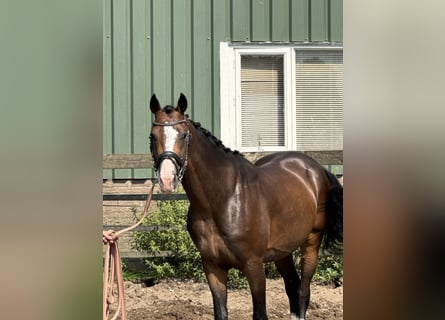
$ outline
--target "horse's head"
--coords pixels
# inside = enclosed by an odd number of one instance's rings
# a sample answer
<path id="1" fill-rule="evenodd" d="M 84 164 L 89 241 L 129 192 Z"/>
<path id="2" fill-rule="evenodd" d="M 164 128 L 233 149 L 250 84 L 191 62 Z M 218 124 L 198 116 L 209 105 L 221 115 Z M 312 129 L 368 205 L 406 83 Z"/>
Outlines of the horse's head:
<path id="1" fill-rule="evenodd" d="M 176 107 L 169 105 L 162 108 L 155 94 L 152 95 L 150 102 L 150 108 L 155 117 L 151 131 L 150 138 L 150 149 L 153 157 L 155 170 L 159 171 L 159 181 L 162 192 L 174 192 L 177 186 L 177 182 L 181 180 L 186 170 L 188 153 L 188 147 L 190 139 L 189 123 L 184 113 L 187 107 L 187 98 L 181 93 Z"/>

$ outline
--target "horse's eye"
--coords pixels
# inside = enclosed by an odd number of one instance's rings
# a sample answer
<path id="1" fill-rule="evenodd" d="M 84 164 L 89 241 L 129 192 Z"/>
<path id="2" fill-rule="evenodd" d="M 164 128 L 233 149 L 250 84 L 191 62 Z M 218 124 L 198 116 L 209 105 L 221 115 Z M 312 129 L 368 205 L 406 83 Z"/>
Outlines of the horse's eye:
<path id="1" fill-rule="evenodd" d="M 184 132 L 181 136 L 181 139 L 185 140 L 187 138 L 188 134 L 186 131 L 185 134 Z"/>
<path id="2" fill-rule="evenodd" d="M 154 135 L 152 134 L 150 134 L 149 139 L 151 142 L 154 142 L 156 139 Z"/>

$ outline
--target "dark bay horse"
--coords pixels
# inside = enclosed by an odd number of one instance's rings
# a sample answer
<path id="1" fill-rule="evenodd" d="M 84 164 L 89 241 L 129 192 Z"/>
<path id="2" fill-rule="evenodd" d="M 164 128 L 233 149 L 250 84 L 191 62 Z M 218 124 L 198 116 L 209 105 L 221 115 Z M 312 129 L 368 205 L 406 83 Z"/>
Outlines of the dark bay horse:
<path id="1" fill-rule="evenodd" d="M 316 269 L 318 253 L 323 237 L 327 245 L 337 242 L 342 242 L 343 190 L 336 177 L 327 171 L 313 159 L 299 152 L 280 152 L 261 158 L 254 165 L 237 152 L 226 148 L 216 137 L 186 116 L 187 101 L 185 96 L 181 94 L 176 107 L 169 105 L 161 107 L 155 95 L 151 97 L 150 108 L 155 116 L 150 136 L 152 156 L 159 174 L 159 181 L 162 192 L 174 192 L 178 180 L 182 183 L 190 202 L 187 225 L 188 230 L 201 255 L 203 266 L 213 298 L 214 316 L 217 320 L 228 319 L 227 304 L 227 277 L 229 268 L 237 268 L 247 276 L 253 303 L 253 319 L 267 319 L 266 307 L 264 262 L 273 261 L 283 278 L 290 305 L 291 319 L 305 319 L 310 297 L 310 282 Z M 300 247 L 301 259 L 301 279 L 296 270 L 291 253 Z"/>

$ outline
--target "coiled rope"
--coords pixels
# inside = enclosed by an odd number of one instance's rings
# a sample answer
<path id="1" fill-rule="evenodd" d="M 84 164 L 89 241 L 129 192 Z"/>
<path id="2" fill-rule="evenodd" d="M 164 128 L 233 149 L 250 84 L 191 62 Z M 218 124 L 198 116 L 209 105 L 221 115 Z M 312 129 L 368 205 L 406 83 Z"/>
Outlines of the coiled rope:
<path id="1" fill-rule="evenodd" d="M 103 231 L 103 241 L 105 245 L 107 245 L 105 256 L 103 278 L 103 320 L 115 320 L 121 313 L 121 320 L 126 320 L 125 302 L 123 280 L 121 263 L 121 259 L 117 242 L 119 235 L 123 233 L 131 230 L 139 226 L 147 215 L 148 209 L 150 205 L 155 184 L 153 183 L 145 204 L 143 215 L 137 223 L 131 226 L 115 232 L 113 230 Z M 117 307 L 113 315 L 110 319 L 110 306 L 116 302 L 117 299 Z M 114 291 L 114 286 L 117 282 L 117 289 Z"/>

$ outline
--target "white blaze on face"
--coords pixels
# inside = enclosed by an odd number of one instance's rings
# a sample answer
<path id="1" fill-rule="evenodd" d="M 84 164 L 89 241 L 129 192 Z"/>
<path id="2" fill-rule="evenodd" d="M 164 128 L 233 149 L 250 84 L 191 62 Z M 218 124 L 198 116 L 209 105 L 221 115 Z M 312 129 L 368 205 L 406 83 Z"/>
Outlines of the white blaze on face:
<path id="1" fill-rule="evenodd" d="M 165 142 L 165 151 L 169 151 L 173 152 L 174 146 L 176 142 L 179 132 L 171 126 L 165 126 L 164 129 L 164 133 L 166 141 Z"/>
<path id="2" fill-rule="evenodd" d="M 163 192 L 174 192 L 176 187 L 175 174 L 176 176 L 176 168 L 172 160 L 167 159 L 161 162 L 160 169 L 160 182 L 161 188 Z M 178 131 L 171 126 L 164 126 L 165 144 L 165 151 L 169 151 L 173 152 L 175 143 L 178 136 Z"/>

